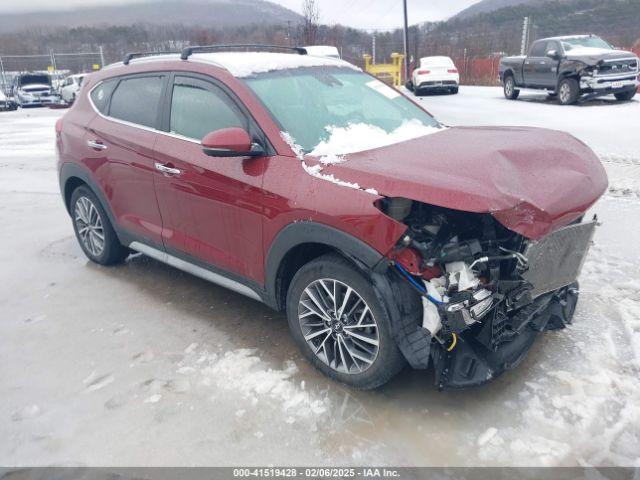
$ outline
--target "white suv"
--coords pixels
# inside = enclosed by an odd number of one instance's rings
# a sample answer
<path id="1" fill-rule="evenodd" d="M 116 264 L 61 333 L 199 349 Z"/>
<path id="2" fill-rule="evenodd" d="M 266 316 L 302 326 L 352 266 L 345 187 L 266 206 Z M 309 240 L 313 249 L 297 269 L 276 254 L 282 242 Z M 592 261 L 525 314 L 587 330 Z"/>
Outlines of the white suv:
<path id="1" fill-rule="evenodd" d="M 60 93 L 62 100 L 68 103 L 73 103 L 81 87 L 82 83 L 84 79 L 88 74 L 76 74 L 68 77 L 64 80 L 60 87 Z"/>

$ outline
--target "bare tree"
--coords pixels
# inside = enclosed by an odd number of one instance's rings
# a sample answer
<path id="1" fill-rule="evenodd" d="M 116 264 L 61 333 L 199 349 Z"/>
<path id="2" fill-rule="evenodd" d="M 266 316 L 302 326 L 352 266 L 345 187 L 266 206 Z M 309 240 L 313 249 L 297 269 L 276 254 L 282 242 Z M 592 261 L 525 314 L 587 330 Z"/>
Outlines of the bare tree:
<path id="1" fill-rule="evenodd" d="M 303 0 L 302 13 L 304 21 L 303 28 L 303 38 L 306 45 L 316 45 L 319 23 L 319 9 L 316 0 Z"/>

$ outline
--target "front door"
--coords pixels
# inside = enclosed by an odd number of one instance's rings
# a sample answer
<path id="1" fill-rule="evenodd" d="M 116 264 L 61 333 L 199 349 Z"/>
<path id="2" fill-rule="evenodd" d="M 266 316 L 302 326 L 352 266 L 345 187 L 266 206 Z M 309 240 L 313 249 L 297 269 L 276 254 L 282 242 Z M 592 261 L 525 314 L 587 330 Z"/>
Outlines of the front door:
<path id="1" fill-rule="evenodd" d="M 162 236 L 166 250 L 172 254 L 182 254 L 231 273 L 262 283 L 263 279 L 262 224 L 263 205 L 262 198 L 262 175 L 266 158 L 212 158 L 203 153 L 200 141 L 206 134 L 219 129 L 231 127 L 243 127 L 253 134 L 256 128 L 233 97 L 212 78 L 175 73 L 168 94 L 164 129 L 166 133 L 160 135 L 155 149 L 156 173 L 156 192 L 163 220 Z"/>
<path id="2" fill-rule="evenodd" d="M 541 61 L 539 66 L 540 70 L 540 81 L 542 86 L 555 89 L 557 80 L 559 60 L 552 58 L 546 54 L 553 50 L 559 55 L 561 52 L 559 44 L 555 41 L 550 41 L 546 43 L 545 55 L 545 59 Z"/>

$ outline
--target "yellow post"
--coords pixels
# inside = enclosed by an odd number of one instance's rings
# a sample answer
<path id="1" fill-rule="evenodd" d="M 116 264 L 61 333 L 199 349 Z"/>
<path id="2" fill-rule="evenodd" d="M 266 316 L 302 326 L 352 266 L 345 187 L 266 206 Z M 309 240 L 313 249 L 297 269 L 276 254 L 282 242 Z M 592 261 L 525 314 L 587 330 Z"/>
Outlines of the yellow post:
<path id="1" fill-rule="evenodd" d="M 377 77 L 391 77 L 394 86 L 397 88 L 402 85 L 402 68 L 404 55 L 397 53 L 393 53 L 391 56 L 391 63 L 385 64 L 372 64 L 372 56 L 367 54 L 364 55 L 365 67 L 365 71 Z"/>

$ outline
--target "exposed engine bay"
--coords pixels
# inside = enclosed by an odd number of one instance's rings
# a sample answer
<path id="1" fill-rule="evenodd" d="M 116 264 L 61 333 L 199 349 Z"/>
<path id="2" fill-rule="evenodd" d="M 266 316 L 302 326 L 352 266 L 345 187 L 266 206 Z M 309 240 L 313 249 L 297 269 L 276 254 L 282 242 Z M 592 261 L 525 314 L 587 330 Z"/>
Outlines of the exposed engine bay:
<path id="1" fill-rule="evenodd" d="M 476 214 L 432 206 L 402 198 L 385 198 L 379 206 L 387 215 L 407 225 L 408 229 L 389 256 L 393 271 L 421 296 L 423 311 L 421 328 L 431 339 L 430 355 L 436 369 L 436 381 L 440 388 L 463 387 L 482 383 L 516 364 L 524 357 L 539 331 L 562 328 L 570 322 L 577 302 L 578 289 L 576 281 L 585 258 L 595 229 L 596 221 L 584 223 L 579 220 L 535 242 L 504 227 L 491 214 Z"/>

